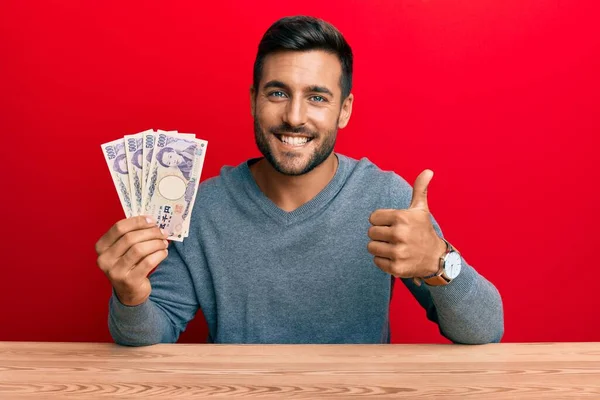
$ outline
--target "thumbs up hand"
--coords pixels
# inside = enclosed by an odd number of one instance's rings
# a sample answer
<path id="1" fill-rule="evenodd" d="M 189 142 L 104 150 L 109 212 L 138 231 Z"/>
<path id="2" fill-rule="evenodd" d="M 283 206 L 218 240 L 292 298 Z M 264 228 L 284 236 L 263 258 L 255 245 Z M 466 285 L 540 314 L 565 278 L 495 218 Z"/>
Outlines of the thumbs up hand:
<path id="1" fill-rule="evenodd" d="M 415 180 L 412 199 L 409 208 L 405 210 L 385 209 L 379 209 L 373 212 L 370 217 L 371 226 L 368 231 L 368 235 L 371 240 L 368 244 L 367 249 L 374 257 L 374 263 L 382 270 L 397 277 L 406 278 L 422 277 L 434 274 L 439 270 L 439 257 L 443 255 L 446 250 L 446 244 L 437 234 L 431 222 L 427 199 L 427 188 L 433 176 L 432 170 L 424 170 Z"/>

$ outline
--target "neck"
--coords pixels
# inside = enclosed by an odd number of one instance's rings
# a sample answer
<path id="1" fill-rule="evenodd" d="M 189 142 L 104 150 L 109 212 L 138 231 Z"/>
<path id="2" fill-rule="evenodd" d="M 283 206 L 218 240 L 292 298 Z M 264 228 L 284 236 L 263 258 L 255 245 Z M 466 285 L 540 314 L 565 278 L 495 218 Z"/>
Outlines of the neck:
<path id="1" fill-rule="evenodd" d="M 263 193 L 280 208 L 285 211 L 290 212 L 298 208 L 312 199 L 325 188 L 334 176 L 338 167 L 338 159 L 334 152 L 322 163 L 306 174 L 295 176 L 284 175 L 273 168 L 271 164 L 264 158 L 249 167 L 257 184 Z"/>

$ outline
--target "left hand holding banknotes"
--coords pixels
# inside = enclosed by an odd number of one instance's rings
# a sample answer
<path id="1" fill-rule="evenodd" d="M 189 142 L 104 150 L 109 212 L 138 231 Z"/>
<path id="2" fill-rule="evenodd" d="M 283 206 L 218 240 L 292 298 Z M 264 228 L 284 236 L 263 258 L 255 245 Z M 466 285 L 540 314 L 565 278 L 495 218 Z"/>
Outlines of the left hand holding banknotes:
<path id="1" fill-rule="evenodd" d="M 129 306 L 135 306 L 141 304 L 150 296 L 151 286 L 148 276 L 153 269 L 168 256 L 168 251 L 168 233 L 163 233 L 151 218 L 139 216 L 121 220 L 112 226 L 97 242 L 95 248 L 98 255 L 97 264 L 108 278 L 115 291 L 120 302 Z"/>
<path id="2" fill-rule="evenodd" d="M 190 220 L 208 144 L 207 140 L 197 139 L 194 134 L 186 134 L 175 131 L 152 130 L 150 129 L 103 144 L 101 147 L 125 215 L 128 218 L 141 215 L 151 217 L 159 228 L 167 232 L 169 240 L 182 241 L 189 235 Z"/>

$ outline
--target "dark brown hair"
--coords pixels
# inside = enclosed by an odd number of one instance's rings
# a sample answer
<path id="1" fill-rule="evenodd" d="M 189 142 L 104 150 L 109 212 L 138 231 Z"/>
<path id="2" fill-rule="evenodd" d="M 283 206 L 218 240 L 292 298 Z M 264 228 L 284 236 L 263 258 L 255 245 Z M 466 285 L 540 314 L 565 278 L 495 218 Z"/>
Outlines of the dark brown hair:
<path id="1" fill-rule="evenodd" d="M 267 55 L 281 51 L 299 51 L 322 50 L 336 55 L 340 61 L 342 68 L 342 73 L 340 84 L 343 100 L 348 96 L 352 88 L 353 55 L 351 48 L 339 30 L 329 23 L 318 18 L 306 16 L 283 17 L 271 25 L 262 38 L 258 47 L 258 51 L 254 65 L 253 80 L 254 89 L 258 92 L 258 85 L 262 76 L 264 60 Z"/>

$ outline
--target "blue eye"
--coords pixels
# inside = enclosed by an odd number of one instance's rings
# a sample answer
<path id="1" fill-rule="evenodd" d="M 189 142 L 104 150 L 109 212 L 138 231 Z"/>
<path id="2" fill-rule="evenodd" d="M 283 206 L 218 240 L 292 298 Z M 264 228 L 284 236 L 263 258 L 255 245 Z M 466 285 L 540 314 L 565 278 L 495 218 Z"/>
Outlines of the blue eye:
<path id="1" fill-rule="evenodd" d="M 269 93 L 269 96 L 282 97 L 287 95 L 281 91 L 276 91 Z"/>
<path id="2" fill-rule="evenodd" d="M 320 96 L 316 95 L 318 96 L 312 96 L 311 98 L 318 102 L 324 102 L 327 100 L 324 97 Z"/>

